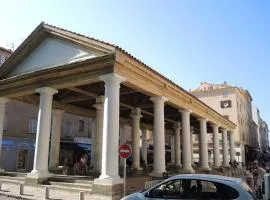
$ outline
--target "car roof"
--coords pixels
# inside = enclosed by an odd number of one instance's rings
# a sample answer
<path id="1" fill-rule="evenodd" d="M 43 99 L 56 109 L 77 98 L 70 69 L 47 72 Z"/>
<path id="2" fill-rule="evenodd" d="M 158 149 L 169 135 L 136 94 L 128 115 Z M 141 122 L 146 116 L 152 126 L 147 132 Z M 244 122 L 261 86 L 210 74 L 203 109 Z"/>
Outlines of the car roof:
<path id="1" fill-rule="evenodd" d="M 180 175 L 176 175 L 169 178 L 168 179 L 168 180 L 173 179 L 182 179 L 180 178 L 189 179 L 197 179 L 204 180 L 215 181 L 213 182 L 217 181 L 219 182 L 221 181 L 225 181 L 234 182 L 239 184 L 243 181 L 239 178 L 235 178 L 224 176 L 215 175 L 209 174 L 182 174 Z"/>

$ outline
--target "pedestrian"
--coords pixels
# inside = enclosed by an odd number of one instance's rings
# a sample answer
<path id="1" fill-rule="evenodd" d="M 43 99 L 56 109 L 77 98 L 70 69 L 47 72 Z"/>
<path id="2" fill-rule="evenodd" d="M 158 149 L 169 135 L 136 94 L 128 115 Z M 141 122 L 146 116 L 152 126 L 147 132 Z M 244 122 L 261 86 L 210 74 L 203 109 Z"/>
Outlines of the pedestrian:
<path id="1" fill-rule="evenodd" d="M 249 186 L 249 187 L 253 189 L 254 185 L 254 181 L 252 173 L 248 170 L 247 169 L 245 176 L 246 174 L 246 182 Z"/>
<path id="2" fill-rule="evenodd" d="M 253 163 L 252 168 L 252 172 L 254 183 L 254 190 L 255 192 L 258 188 L 258 178 L 259 174 L 258 169 L 258 162 L 255 160 Z"/>

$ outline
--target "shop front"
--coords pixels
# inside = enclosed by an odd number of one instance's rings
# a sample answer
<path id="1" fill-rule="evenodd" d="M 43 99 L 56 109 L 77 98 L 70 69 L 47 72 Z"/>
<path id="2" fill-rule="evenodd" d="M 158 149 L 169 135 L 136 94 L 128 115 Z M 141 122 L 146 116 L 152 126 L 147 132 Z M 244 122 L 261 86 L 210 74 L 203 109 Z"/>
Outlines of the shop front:
<path id="1" fill-rule="evenodd" d="M 35 140 L 31 139 L 22 138 L 4 137 L 2 143 L 1 163 L 2 167 L 5 171 L 16 172 L 30 172 L 33 166 L 33 162 L 35 146 Z"/>

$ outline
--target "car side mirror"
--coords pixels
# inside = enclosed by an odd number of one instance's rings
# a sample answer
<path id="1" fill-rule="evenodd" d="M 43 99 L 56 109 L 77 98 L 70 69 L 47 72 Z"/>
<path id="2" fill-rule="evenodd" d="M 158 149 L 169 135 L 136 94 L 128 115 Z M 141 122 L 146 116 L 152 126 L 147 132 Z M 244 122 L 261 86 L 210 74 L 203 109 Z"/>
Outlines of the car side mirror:
<path id="1" fill-rule="evenodd" d="M 148 191 L 145 195 L 145 197 L 150 197 L 150 191 Z"/>

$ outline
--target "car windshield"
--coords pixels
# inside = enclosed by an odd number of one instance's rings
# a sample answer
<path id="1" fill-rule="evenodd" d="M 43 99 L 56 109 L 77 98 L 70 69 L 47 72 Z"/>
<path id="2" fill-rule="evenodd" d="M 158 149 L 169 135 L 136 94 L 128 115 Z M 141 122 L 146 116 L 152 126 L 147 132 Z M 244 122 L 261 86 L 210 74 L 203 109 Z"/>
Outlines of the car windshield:
<path id="1" fill-rule="evenodd" d="M 251 189 L 247 184 L 246 182 L 242 182 L 241 185 L 243 189 L 247 191 L 252 198 L 252 199 L 257 200 L 256 196 L 255 195 Z"/>

